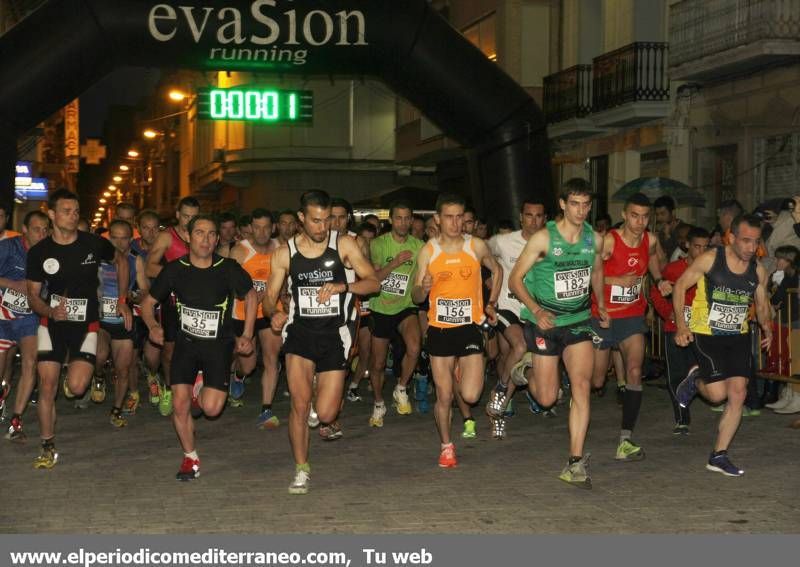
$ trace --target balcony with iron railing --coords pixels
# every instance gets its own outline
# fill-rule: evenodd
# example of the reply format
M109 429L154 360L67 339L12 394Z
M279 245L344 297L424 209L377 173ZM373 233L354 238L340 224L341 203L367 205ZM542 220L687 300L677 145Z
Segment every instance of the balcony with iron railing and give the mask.
M669 27L671 77L676 80L714 81L727 76L746 73L770 65L800 61L800 2L796 0L683 0L670 6Z

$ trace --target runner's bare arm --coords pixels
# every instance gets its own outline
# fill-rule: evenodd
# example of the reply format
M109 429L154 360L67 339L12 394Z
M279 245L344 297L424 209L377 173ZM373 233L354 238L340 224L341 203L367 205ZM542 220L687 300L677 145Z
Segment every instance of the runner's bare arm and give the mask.
M166 251L171 243L171 237L168 231L164 231L159 233L156 240L147 257L146 271L146 275L151 278L156 278L163 268L161 262Z
M364 296L376 293L380 290L380 283L376 276L372 265L363 252L363 246L351 237L342 237L340 240L340 249L343 254L342 257L345 262L349 263L355 272L359 279L355 282L349 284L349 291L354 294Z
M117 314L123 318L124 325L126 330L130 331L132 327L133 321L131 311L127 304L127 299L130 280L130 272L127 254L123 254L119 250L115 250L114 263L116 267L118 289Z
M136 256L136 283L139 290L142 295L146 294L149 290L150 282L145 273L146 266L145 262L141 256Z
M546 230L540 230L533 235L528 241L510 274L508 283L510 291L528 308L531 313L535 314L542 309L530 294L524 284L523 280L525 276L530 270L546 253L549 247L549 232Z
M141 317L149 331L149 336L154 343L159 344L163 344L164 340L163 327L156 321L154 313L154 308L157 302L149 293L141 302Z
M244 300L245 316L244 327L242 336L251 340L254 335L254 329L257 312L257 294L254 288L251 287L245 295Z
M665 254L656 235L649 232L650 242L648 261L648 268L650 273L655 281L660 281L662 277L661 270L665 263Z
M599 234L595 233L595 254L591 277L592 290L597 300L598 308L600 315L600 319L601 327L608 327L608 315L606 310L604 289L605 283L603 254L603 250L605 245L605 239L601 238Z
M412 289L412 301L416 304L420 304L424 302L428 295L432 284L432 277L428 272L428 268L430 259L429 246L424 246L420 251L417 258L417 271L414 280L414 285Z
M262 305L264 316L268 318L273 316L277 310L277 305L283 283L287 275L289 268L289 248L286 246L282 246L273 253L271 260L271 271L269 280L267 284L266 293Z
M230 254L229 258L234 259L238 264L242 265L247 255L247 252L244 246L238 243L230 250Z
M492 286L489 299L489 304L496 305L502 287L503 273L503 269L498 262L485 241L479 238L474 238L473 240L477 257L483 266L491 271Z
M30 308L37 314L41 316L50 318L51 312L51 308L40 296L42 286L42 282L35 282L30 280L26 280L29 303Z
M772 310L767 289L769 276L765 267L759 261L757 267L758 283L754 295L757 319L762 331L762 336L761 347L770 350L772 339Z

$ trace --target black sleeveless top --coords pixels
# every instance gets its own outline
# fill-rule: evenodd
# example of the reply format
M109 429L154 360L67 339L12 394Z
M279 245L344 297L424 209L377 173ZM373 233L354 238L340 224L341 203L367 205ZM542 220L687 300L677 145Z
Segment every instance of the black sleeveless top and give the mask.
M346 269L338 251L338 231L330 231L328 246L321 256L314 258L307 258L299 252L294 238L288 241L290 255L288 288L291 299L288 324L298 324L309 330L321 332L335 330L348 322L354 309L354 296L349 292L332 295L328 303L322 304L317 303L318 290L326 283L348 283Z

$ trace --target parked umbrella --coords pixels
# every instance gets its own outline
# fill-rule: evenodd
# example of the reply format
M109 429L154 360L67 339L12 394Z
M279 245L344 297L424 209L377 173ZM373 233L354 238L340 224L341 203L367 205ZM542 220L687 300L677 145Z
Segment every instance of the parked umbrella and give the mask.
M623 185L611 198L616 201L625 201L632 195L636 193L643 193L653 200L665 195L673 198L678 206L687 206L704 207L707 199L698 191L679 181L663 177L640 177Z

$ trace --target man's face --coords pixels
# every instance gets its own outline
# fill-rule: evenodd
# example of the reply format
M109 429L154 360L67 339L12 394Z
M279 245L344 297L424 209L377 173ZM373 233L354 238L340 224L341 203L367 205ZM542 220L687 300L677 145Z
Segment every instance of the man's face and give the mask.
M131 224L132 227L135 222L135 210L127 207L122 207L115 210L115 219L123 220Z
M88 221L84 220L85 219L80 219L77 227L79 231L84 232L89 232L90 229Z
M78 201L71 199L60 199L56 202L54 210L48 210L48 214L54 226L62 230L69 231L76 231L79 220L80 211Z
M375 236L375 232L370 230L363 230L357 235L364 239L366 243L368 247Z
M304 212L299 212L299 217L304 231L314 242L319 243L324 242L328 239L332 224L331 208L324 208L313 205L309 205Z
M233 241L235 237L236 233L236 221L232 220L228 220L220 224L220 241L227 243Z
M676 239L678 246L685 252L687 252L689 247L688 238L690 227L686 226L687 227L679 228L676 232Z
M154 244L159 232L159 222L156 218L148 217L139 222L139 231L144 242L149 246Z
M463 233L470 234L464 230L464 221L465 215L464 210L464 206L459 204L447 204L442 207L441 213L435 215L440 232L446 236L452 238L456 237Z
M609 223L607 219L602 219L595 222L595 231L601 234L605 234L609 229Z
M125 253L129 252L132 235L130 230L123 226L115 226L110 227L109 234L109 240L119 252Z
M579 225L587 220L591 207L591 197L587 195L569 195L566 200L559 199L560 205L564 213L564 218L570 223L574 225Z
M439 233L438 225L434 217L429 217L425 222L425 236L430 240L438 237Z
M462 212L461 219L462 225L462 229L463 233L471 235L474 233L476 225L475 220L475 215L471 212Z
M422 240L425 234L425 223L422 219L416 218L412 220L411 233L415 238Z
M405 237L409 234L413 218L411 209L398 207L393 210L391 218L392 231L396 236Z
M340 206L335 206L330 209L330 229L335 230L343 234L347 232L349 217L348 210Z
M38 216L32 216L29 222L29 226L23 226L22 231L29 248L47 237L49 233L49 222L45 219Z
M474 234L475 236L484 240L488 238L488 224L478 220L476 222L476 226Z
M522 231L527 234L532 234L539 230L544 226L546 218L543 204L534 204L526 203L523 208L520 214L520 223Z
M687 254L692 261L708 250L710 241L709 238L699 237L694 237L688 244Z
M278 232L281 239L288 240L294 236L297 230L297 223L293 215L284 214L279 216L278 227Z
M673 218L672 212L666 207L655 207L655 213L656 227L661 227L668 224L672 222Z
M190 235L190 250L196 256L202 258L206 258L211 256L216 248L219 237L215 224L207 220L199 220L194 225Z
M238 231L241 238L250 240L253 236L252 224L245 225L241 225L238 227Z
M727 231L731 226L732 222L735 218L733 212L724 211L719 214L719 224L723 231Z
M270 241L272 233L272 222L269 217L264 217L255 219L253 219L251 226L253 231L253 240L256 245L261 246L267 246Z
M650 207L632 204L629 204L622 213L626 229L637 236L641 236L648 226L650 215Z
M738 234L734 234L732 245L734 252L741 260L746 262L751 260L756 253L760 243L761 233L761 229L752 227L743 222L739 225Z
M182 206L176 213L176 218L177 218L179 227L185 231L188 227L189 221L195 216L199 215L199 207L186 206Z

